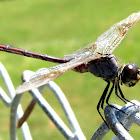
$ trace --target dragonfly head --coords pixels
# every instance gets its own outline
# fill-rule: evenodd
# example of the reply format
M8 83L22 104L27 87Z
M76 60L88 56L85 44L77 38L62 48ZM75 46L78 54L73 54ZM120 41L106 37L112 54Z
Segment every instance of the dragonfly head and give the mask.
M132 63L127 64L123 69L123 70L121 74L121 79L122 83L129 87L134 86L140 79L140 70L136 64L131 62Z

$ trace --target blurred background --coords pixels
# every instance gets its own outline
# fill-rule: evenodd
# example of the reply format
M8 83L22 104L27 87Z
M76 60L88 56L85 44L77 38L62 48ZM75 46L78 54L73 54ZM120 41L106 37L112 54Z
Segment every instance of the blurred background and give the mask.
M97 37L107 30L111 26L130 15L132 13L140 11L139 4L140 6L140 0L122 0L115 1L107 0L75 0L66 1L68 0L21 0L23 1L15 0L4 0L0 2L0 44L5 44L25 49L58 57L63 57L65 53L66 55L92 42L96 41ZM87 139L90 139L92 135L102 122L102 120L97 112L96 107L100 97L107 83L101 79L94 76L89 73L82 74L71 71L69 71L54 81L61 87L69 101L79 123ZM53 63L43 61L7 53L3 52L0 52L0 61L4 64L13 82L15 89L21 82L21 73L25 70L30 70L35 71L41 68L46 67L44 68L54 65ZM29 127L34 140L42 139L43 140L50 139L54 140L65 139L57 129L40 108L37 105L35 109L28 120ZM129 32L117 49L113 52L122 64L126 63L133 62L140 66L140 38L140 22L138 22ZM0 140L9 140L9 117L10 109L8 108L0 100ZM45 89L44 96L47 100L61 117L68 124L64 115L56 99L48 89ZM126 97L131 100L136 99L140 102L140 97L139 93L140 89L140 83L131 89L122 85L122 89ZM140 135L140 128L134 124L130 132L134 139L139 139ZM32 97L27 93L23 95L21 103L24 109ZM121 105L125 105L113 94L110 101L111 103L115 103ZM109 140L113 135L112 131L104 139ZM22 140L21 130L18 130L19 139ZM4 89L2 81L0 82L1 85Z

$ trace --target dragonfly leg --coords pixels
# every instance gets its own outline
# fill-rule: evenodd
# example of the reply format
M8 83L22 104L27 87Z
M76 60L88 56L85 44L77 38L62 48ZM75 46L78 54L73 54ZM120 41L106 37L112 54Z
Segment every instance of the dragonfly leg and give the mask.
M132 103L133 105L137 105L135 104L129 100L125 98L125 96L123 94L119 84L118 85L119 92L121 96L121 97L125 102L126 104L126 101Z
M122 92L122 91L119 84L118 85L118 89L120 94L122 98L123 99L128 102L131 102L127 99L126 99ZM125 103L126 103L126 102L125 101Z
M128 100L124 96L121 90L121 88L120 88L119 83L117 85L115 85L115 93L119 99L120 98L123 102L126 103L127 100L129 102L129 100ZM119 93L120 93L120 95L118 94L118 89L119 89ZM121 95L121 96L120 96Z
M110 81L108 86L107 84L107 89L108 87L106 94L103 93L104 96L102 97L101 108L104 109L104 104L106 97L110 84ZM107 95L107 97L108 97L108 96Z
M110 105L109 102L109 100L114 88L115 82L113 82L113 84L107 97L106 102L109 106Z
M103 110L104 101L108 91L110 84L110 82L108 82L108 83L99 101L97 106L97 110L103 121L107 124L100 111L100 106Z
M126 114L128 114L114 106L109 103L109 100L114 88L115 87L115 92L116 93L118 94L117 90L117 86L116 88L115 85L115 81L114 81L109 93L106 100L106 103L110 106L116 109L117 110L118 110ZM120 97L119 94L118 96Z

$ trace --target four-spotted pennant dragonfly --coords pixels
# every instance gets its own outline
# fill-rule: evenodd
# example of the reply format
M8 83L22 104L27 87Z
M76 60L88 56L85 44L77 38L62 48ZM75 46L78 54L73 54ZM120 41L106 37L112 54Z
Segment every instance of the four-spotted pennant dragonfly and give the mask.
M125 19L115 24L109 29L100 36L98 37L97 41L90 44L82 48L71 54L65 55L64 58L60 58L49 56L45 54L41 54L21 49L12 47L8 45L0 45L0 50L8 52L35 58L53 62L57 63L61 63L61 64L48 68L41 69L34 73L34 75L30 77L29 81L22 84L16 89L16 93L19 94L30 90L33 88L38 88L38 87L46 84L50 81L53 80L64 73L69 70L73 70L80 73L89 72L98 77L100 77L107 82L107 85L101 97L97 106L97 109L99 113L103 120L104 120L100 112L100 108L104 109L104 102L106 101L107 104L109 104L109 99L113 90L114 89L115 89L115 93L119 98L125 102L128 101L124 96L121 90L120 85L121 84L123 84L129 87L133 86L139 81L140 77L140 70L135 63L130 63L125 66L119 64L119 63L116 57L112 54L111 54L114 50L120 43L125 36L128 31L140 18L140 12L131 15ZM109 92L110 83L113 83L111 88Z

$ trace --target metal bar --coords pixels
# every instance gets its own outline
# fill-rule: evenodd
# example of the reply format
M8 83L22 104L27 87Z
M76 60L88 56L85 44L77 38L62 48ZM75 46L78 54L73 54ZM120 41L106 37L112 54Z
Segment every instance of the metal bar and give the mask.
M17 122L16 120L18 119L16 119L17 113L19 118L23 113L22 109L21 111L21 106L19 106L20 101L22 96L22 93L20 96L18 93L18 96L17 94L13 100L11 108L10 119L10 140L17 140L16 136L17 130ZM25 140L32 140L31 134L30 134L28 126L26 122L22 125L22 126L21 128L24 139Z
M8 73L2 63L0 61L0 73L4 82L7 89L9 95L11 99L13 99L15 95L15 89L10 78Z
M7 89L8 93L10 97L10 98L7 96L5 92L1 89L1 95L5 101L5 104L7 101L8 105L11 105L11 101L14 99L15 95L15 90L11 80L8 73L7 72L5 68L2 64L1 62L0 64L0 73L4 82L5 85ZM25 140L32 140L32 139L27 123L25 123L21 128L23 136ZM23 113L21 105L19 105L17 112L18 113L15 113L15 119L17 114L17 116L19 119ZM13 129L12 126L11 129Z
M137 100L132 100L131 103L129 102L120 110L122 110L126 112L126 114L123 113L119 114L117 112L116 117L118 118L119 122L122 122L122 124L124 127L125 128L129 131L133 123L134 123L140 126L140 110L139 105L140 107L140 102L136 101ZM111 139L113 140L117 140L119 139L115 136ZM122 134L122 129L121 132ZM122 121L123 119L123 123Z
M70 139L74 139L74 136L67 126L65 125L61 119L55 112L52 108L42 96L37 89L32 89L30 92L31 94L37 102L42 109L48 116L53 122L59 130L64 136L65 138Z
M120 140L121 139L125 140L125 139L129 140L133 140L133 139L124 128L127 128L125 129L129 130L132 124L132 122L137 124L140 125L140 110L139 105L140 107L140 102L136 101L137 100L132 100L130 104L129 101L124 107L120 107L122 106L111 104L116 107L115 108L113 108L109 106L106 107L104 112L105 114L106 120L109 125L111 128L115 133L116 136L117 134L117 137L115 136L111 139L114 140L118 140L118 137L117 139L118 136ZM91 139L92 140L102 140L105 136L110 130L106 125L107 124L103 123L100 126L93 135ZM115 109L116 108L123 111L119 111ZM121 122L122 122L122 124L118 123ZM125 112L127 113L122 113ZM115 127L114 125L115 123ZM123 127L122 125L123 123ZM135 104L132 104L133 103Z
M91 139L92 140L102 140L105 136L110 130L106 124L107 123L103 122L94 133ZM114 105L116 108L121 109L122 107L118 105ZM118 110L117 109L117 111L118 111Z
M58 100L61 105L62 109L63 109L68 120L72 129L76 139L79 140L86 140L86 139L79 125L73 112L71 108L69 103L64 94L58 85L57 85L52 81L50 81L47 85L55 95L56 96Z
M112 106L108 106L105 108L105 112L106 116L105 114L106 121L110 128L111 130L112 128L112 130L119 140L134 140L131 136L122 125L123 124L120 124L115 114L116 110L117 109L110 107Z
M58 85L56 84L52 81L50 81L47 85L48 88L53 92L60 104L62 108L63 109L66 116L69 122L75 136L74 137L78 140L82 139L84 140L86 139L78 123L72 110L69 103L64 94ZM24 71L22 75L22 76L24 80L24 81L28 81L30 76L34 74L34 72L28 71ZM47 113L49 113L49 115L49 117L52 112L51 111ZM59 124L55 124L58 128L61 127L57 125ZM33 94L32 92L33 92L31 89L30 93Z
M0 97L5 104L5 105L9 107L10 106L12 101L11 100L0 86Z
M10 117L10 140L14 140L18 139L16 138L17 128L16 118L18 105L19 105L21 97L22 97L22 93L21 95L17 94L19 95L15 95L15 97L12 103Z
M30 115L36 104L36 101L33 97L29 104L25 110L23 115L22 116L18 121L17 124L17 126L19 129L28 118Z

